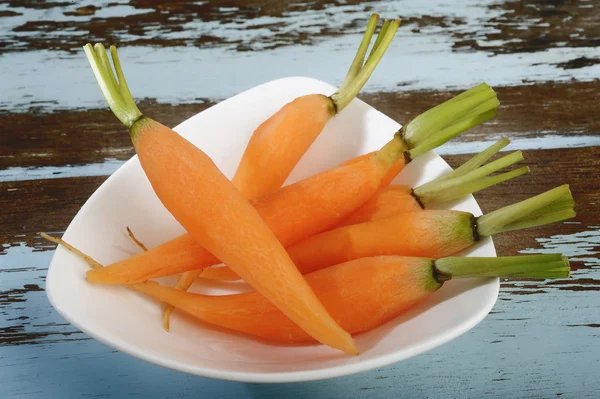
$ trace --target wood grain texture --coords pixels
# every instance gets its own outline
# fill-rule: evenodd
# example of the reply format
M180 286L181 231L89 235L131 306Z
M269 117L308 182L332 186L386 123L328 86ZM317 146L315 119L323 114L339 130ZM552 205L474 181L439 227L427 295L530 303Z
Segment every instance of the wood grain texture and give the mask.
M593 1L401 1L219 1L104 1L84 4L72 2L9 1L0 5L0 72L7 78L0 81L0 284L0 396L32 398L65 397L274 397L307 398L352 397L365 398L596 397L600 363L600 303L597 298L600 287L600 123L598 119L600 60L600 10ZM490 315L477 327L450 343L412 359L391 366L348 377L313 383L261 385L223 382L185 375L137 360L94 341L63 320L49 304L44 293L46 272L54 247L36 237L40 229L60 235L92 192L134 152L123 129L105 107L78 48L86 41L103 41L121 45L131 86L145 113L171 126L244 89L281 76L308 75L338 84L354 51L366 18L374 10L387 17L401 15L404 21L394 43L360 98L400 122L406 122L418 113L483 79L495 87L503 106L497 119L464 135L443 148L444 159L456 167L486 143L505 135L514 140L509 149L523 148L531 174L475 195L485 213L568 182L577 203L577 217L567 222L494 237L498 254L563 252L572 259L572 278L554 282L503 280L500 298Z
M509 182L482 191L475 195L484 212L489 212L509 204L532 196L562 184L569 183L577 204L578 217L574 221L592 225L600 212L600 180L596 177L600 166L600 147L526 151L524 164L533 168L531 173ZM77 212L87 199L106 178L106 176L9 182L0 182L0 222L5 228L6 233L0 233L0 241L7 243L25 243L29 246L35 246L37 234L40 230L56 232L63 232ZM520 249L536 247L535 237L548 237L558 232L567 234L574 233L581 229L579 225L570 223L565 225L553 225L506 234L496 237L494 241L500 255L509 255ZM454 168L468 160L471 154L443 156Z
M5 138L7 145L0 147L0 170L17 166L24 168L47 166L81 165L104 162L108 159L124 161L134 154L129 138L122 126L108 109L100 109L21 113L0 112L0 123L8 134ZM452 142L488 141L505 134L514 140L536 139L538 147L565 146L559 142L553 143L555 137L581 137L584 141L594 136L600 137L600 120L596 117L597 105L600 100L600 80L591 82L555 83L501 87L495 87L502 105L499 116L492 121L463 134ZM437 91L385 91L361 95L360 98L400 123L406 123L422 112L457 94L457 90L441 90ZM169 126L174 126L214 104L211 100L198 104L160 104L153 100L143 100L139 107L149 116Z

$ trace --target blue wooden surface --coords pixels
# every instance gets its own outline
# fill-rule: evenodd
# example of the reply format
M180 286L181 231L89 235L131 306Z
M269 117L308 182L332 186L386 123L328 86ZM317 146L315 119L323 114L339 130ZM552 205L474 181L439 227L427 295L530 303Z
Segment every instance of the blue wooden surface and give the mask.
M56 3L42 7L34 1L0 4L0 35L6 50L0 57L0 118L5 126L0 147L0 331L0 397L53 398L90 397L288 397L292 398L371 397L391 398L440 397L599 397L600 357L600 285L598 252L600 247L599 124L590 104L598 104L600 90L598 48L600 13L591 1L568 2L416 1L334 2L292 4L262 1L213 5L165 3L162 14L156 10L161 3L96 2L98 9L80 8L82 4ZM175 123L204 107L263 81L290 75L308 75L338 84L359 38L360 26L370 9L388 16L402 15L406 22L367 89L365 99L401 120L409 110L396 108L432 98L432 91L462 88L483 79L502 89L509 102L507 119L443 148L446 155L476 152L487 142L506 134L514 140L511 148L532 149L532 166L540 170L528 186L512 185L480 196L483 207L511 202L514 195L541 191L559 183L549 163L555 162L559 177L573 180L580 216L572 222L496 240L501 254L563 252L574 260L573 279L559 282L503 282L499 299L491 314L471 331L444 346L398 364L349 377L306 383L265 385L224 382L187 375L155 366L115 351L71 327L50 307L44 291L44 277L54 249L36 238L35 228L62 232L77 209L98 184L128 158L132 151L122 130L103 123L108 116L93 110L105 107L83 58L76 52L83 40L107 39L123 44L123 53L130 62L132 91L150 99L147 107ZM519 111L518 96L537 92L541 113ZM92 116L81 107L95 111L93 122L65 122ZM84 137L98 130L106 134L95 141ZM572 148L582 148L582 159Z
M448 397L507 397L551 397L557 395L568 397L597 397L596 386L600 361L597 344L600 308L597 286L592 290L564 290L549 284L543 295L532 289L505 286L493 311L480 325L447 345L398 364L357 375L318 382L268 385L225 382L187 375L152 365L111 349L69 326L48 304L41 280L40 289L30 289L22 294L13 292L21 283L40 281L53 251L32 251L23 245L8 249L2 258L0 291L8 294L8 301L0 302L4 326L15 323L8 316L26 318L24 334L3 330L3 344L0 348L0 386L7 397L76 397L99 396L183 397L195 395L206 397L262 397L274 395L288 397ZM562 249L572 256L582 255L581 248L571 245ZM599 230L588 232L596 236L595 243L600 239ZM598 259L589 259L588 263L598 264ZM12 345L4 341L10 336L13 340Z

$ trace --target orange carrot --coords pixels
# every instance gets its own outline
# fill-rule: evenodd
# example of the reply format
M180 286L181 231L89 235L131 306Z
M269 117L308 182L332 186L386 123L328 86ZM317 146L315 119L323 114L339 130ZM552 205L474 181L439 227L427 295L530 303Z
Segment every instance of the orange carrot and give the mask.
M280 188L301 157L320 133L328 120L343 109L361 89L368 79L387 49L398 27L398 21L386 21L385 20L367 61L363 66L363 61L380 16L374 13L371 17L353 63L339 92L329 97L320 94L306 95L298 98L287 104L255 130L240 163L232 182L244 197L253 199ZM187 289L197 277L195 271L184 272L174 287L180 289ZM169 330L172 307L168 306L164 310L163 322L165 329ZM354 94L342 102L337 98L349 90Z
M497 210L479 218L467 212L448 210L431 210L398 214L390 217L369 222L346 226L318 234L287 248L288 253L298 268L303 274L353 259L382 255L394 255L428 257L437 259L454 254L473 245L482 238L510 230L534 227L567 219L575 216L573 199L567 184L524 201Z
M426 210L397 214L393 216L368 222L340 227L311 237L286 248L288 253L300 271L304 274L353 259L384 255L393 255L427 257L436 259L454 254L471 246L483 238L510 230L533 227L564 220L575 216L573 199L567 185L564 185L524 201L497 210L481 217L477 217L467 212L448 210Z
M414 195L414 191L410 186L402 185L392 185L382 188L361 207L337 224L337 227L341 227L390 217L398 214L410 212L418 212L424 210L424 207Z
M382 188L361 207L337 224L338 227L386 218L401 213L421 211L429 206L455 200L526 173L530 170L526 167L492 176L491 174L523 160L522 152L518 151L483 166L486 161L509 144L510 140L503 138L473 157L455 170L439 177L414 189L404 185L394 185Z
M450 257L437 260L396 256L383 256L358 259L320 270L305 276L308 283L330 313L346 331L355 334L371 330L398 316L441 287L446 281L456 278L512 276L518 278L568 278L570 269L568 259L558 254L489 258L464 258ZM189 293L162 286L153 282L144 282L129 287L156 300L168 303L204 322L274 341L285 343L298 343L314 341L311 337L291 321L259 292L220 296L210 296ZM92 268L101 268L100 264L63 241L41 233L43 237L66 247L85 259Z
M215 280L231 281L235 281L240 279L238 275L234 273L231 269L225 266L217 266L213 267L209 267L196 271L196 278ZM174 287L180 289L186 290L190 287L182 288Z
M384 187L390 184L395 177L402 171L405 165L405 160L397 160L390 168L386 176L382 179L381 186ZM341 164L344 165L350 165L354 163L359 162L375 154L377 152L375 151L369 153L361 155Z
M322 131L328 121L347 106L363 87L388 48L400 23L400 20L386 21L367 61L362 65L379 17L377 14L372 14L358 51L346 78L338 91L329 97L321 94L312 94L299 97L285 105L256 129L251 137L232 181L234 185L251 198L257 198L265 193L275 191L281 187L298 161ZM268 177L265 177L265 170L269 170Z
M199 149L169 128L143 115L136 106L125 82L115 47L110 47L117 78L113 74L103 45L86 45L84 49L104 95L113 112L128 129L143 169L159 199L169 211L197 242L214 254L270 301L295 323L318 341L351 354L357 354L358 350L350 335L333 320L294 265L285 250L255 209L220 171L209 157Z
M524 278L566 278L569 274L569 261L560 255L527 255L511 257L487 258L445 258L438 260L393 256L384 256L359 259L317 271L306 276L308 282L325 306L345 330L353 334L369 331L395 318L441 287L445 281L455 278L514 276ZM314 341L307 334L292 323L257 292L213 297L183 292L154 283L134 284L135 290L158 300L166 302L202 321L269 340L284 343L298 343Z
M511 142L505 138L498 141L480 153L476 155L452 172L441 176L413 190L409 186L395 185L382 188L361 207L337 224L338 227L378 220L403 213L420 211L429 206L456 199L526 173L530 170L526 167L491 176L491 174L523 160L522 152L518 151L508 155L482 166L491 157ZM235 280L235 274L230 271L223 270L216 272L207 270L201 274L195 273L200 277L213 279L221 275L230 280ZM355 162L347 162L348 166Z
M493 90L485 84L481 84L426 112L428 118L418 117L395 134L391 141L375 154L352 164L334 168L278 190L253 201L255 208L283 245L287 246L325 230L329 229L363 204L377 191L390 168L399 162L403 166L406 162L443 143L466 130L495 116L498 101ZM190 235L186 234L148 251L116 263L100 270L90 271L87 276L88 281L111 284L128 284L205 267L225 261L199 245ZM414 122L420 126L413 127Z
M494 277L514 275L518 277L551 278L566 278L569 274L568 260L560 255L530 255L526 256L491 258L446 258L438 260L393 256L385 256L360 259L330 267L307 275L307 280L325 306L345 330L353 334L369 331L396 317L441 287L445 281L453 278L476 277ZM270 340L285 343L298 343L314 340L291 322L259 293L251 293L213 297L188 293L151 283L133 285L134 289L155 299L166 302L205 322Z

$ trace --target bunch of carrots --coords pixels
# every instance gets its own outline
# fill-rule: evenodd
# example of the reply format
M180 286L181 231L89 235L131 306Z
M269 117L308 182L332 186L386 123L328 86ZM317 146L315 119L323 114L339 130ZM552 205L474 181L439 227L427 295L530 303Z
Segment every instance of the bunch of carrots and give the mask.
M311 94L294 99L257 127L251 136L233 180L229 181L204 152L170 129L142 114L136 105L126 83L115 46L110 47L113 68L102 44L83 47L98 83L113 113L127 127L142 167L160 201L188 232L149 250L128 230L132 239L144 249L141 253L105 267L62 240L42 233L46 239L61 244L87 261L92 270L87 273L89 283L119 284L167 304L163 325L168 329L172 308L178 308L202 321L274 341L292 343L316 341L351 354L359 354L352 335L372 329L396 317L453 278L514 276L525 278L568 278L569 262L561 254L488 258L468 258L451 256L489 236L564 220L574 216L574 201L566 185L478 217L466 212L436 209L441 205L529 172L527 166L504 171L524 159L520 151L489 161L510 142L503 138L451 172L416 188L391 183L407 163L496 115L499 102L493 89L484 82L426 111L390 135L390 140L381 149L282 188L289 174L326 125L356 97L387 50L399 25L399 20L384 20L371 47L379 18L375 13L370 19L356 55L341 86L333 95ZM244 280L256 290L245 294L210 296L186 292L197 279ZM162 286L151 279L180 273L176 287Z

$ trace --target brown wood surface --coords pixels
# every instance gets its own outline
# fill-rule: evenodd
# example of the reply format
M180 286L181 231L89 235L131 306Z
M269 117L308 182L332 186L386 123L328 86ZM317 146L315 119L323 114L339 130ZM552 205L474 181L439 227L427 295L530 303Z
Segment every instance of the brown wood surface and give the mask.
M107 158L123 160L129 159L134 153L129 137L124 133L121 125L108 109L93 109L89 110L57 110L45 113L0 113L0 123L11 134L5 137L8 145L0 147L0 169L15 166L25 167L56 166L101 162ZM499 116L491 122L464 133L457 141L480 141L508 133L511 137L524 138L536 138L543 132L552 132L557 135L575 135L586 136L600 131L600 120L596 115L600 98L600 81L557 83L550 82L542 85L496 87L502 105ZM457 94L457 90L436 90L438 91L404 92L400 91L367 93L360 98L400 123L406 123L423 111ZM144 100L138 105L149 116L169 126L174 126L214 104L211 100L201 104L159 104L154 101Z
M531 167L532 173L508 183L490 188L475 195L484 213L492 211L510 203L522 200L552 188L560 184L569 183L577 204L576 210L578 215L574 220L583 224L593 224L600 210L600 179L596 179L600 164L600 147L589 147L585 148L525 151L526 160L522 163ZM89 177L63 178L0 183L0 192L4 192L0 200L0 218L5 229L0 236L1 242L24 241L33 247L39 240L37 233L42 229L48 232L63 232L73 217L86 200L107 177L101 176ZM551 225L500 235L494 238L499 255L512 255L521 249L537 247L535 237L547 237L557 233L566 234L575 233L582 228L576 224ZM456 167L468 159L470 154L444 156L451 166Z
M68 2L9 1L0 5L0 71L4 77L0 87L0 328L0 389L10 397L148 396L173 397L203 394L207 397L487 397L596 397L600 354L598 347L600 268L600 111L600 7L593 1L487 1L465 2L317 1L313 2L220 0L208 2L150 1L100 2L93 5ZM484 143L506 136L514 140L510 148L523 148L532 173L475 195L485 213L567 182L571 185L578 217L568 222L500 235L493 238L499 255L562 251L572 258L573 278L554 282L503 282L500 299L490 316L476 329L449 344L407 362L355 376L321 383L263 386L228 383L189 377L140 362L95 342L57 316L44 295L45 272L54 248L37 237L38 230L61 234L81 206L113 170L135 153L124 130L103 104L78 48L87 41L111 42L131 51L131 68L143 75L164 62L165 76L144 76L137 83L141 110L171 127L242 89L288 74L304 74L293 66L323 63L315 74L339 64L336 74L344 74L350 46L343 41L345 34L357 39L370 11L402 14L403 27L380 68L388 75L400 70L395 78L374 74L374 85L359 97L401 123L481 79L493 85L502 104L498 118L460 137L442 149L443 157L455 168ZM196 47L214 50L223 67L234 63L236 73L226 77L214 70L216 85L206 81L206 92L187 93L187 83L167 76L179 60L193 70ZM270 54L283 63L278 75L262 75L255 70L269 67ZM426 66L431 71L431 82L417 72ZM336 58L337 49L347 58ZM89 83L84 92L77 87ZM153 96L156 91L168 97Z

